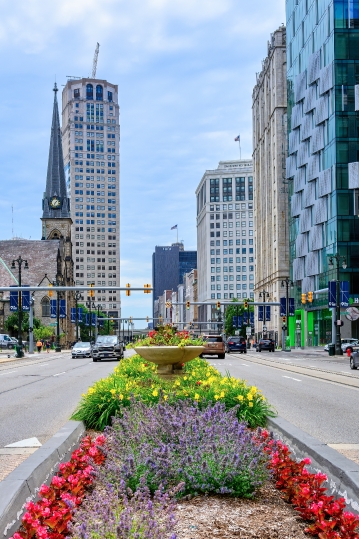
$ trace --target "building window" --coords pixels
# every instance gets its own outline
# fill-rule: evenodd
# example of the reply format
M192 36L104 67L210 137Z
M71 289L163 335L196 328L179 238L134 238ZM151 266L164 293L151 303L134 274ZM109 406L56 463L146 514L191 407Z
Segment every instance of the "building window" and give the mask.
M41 301L42 313L42 317L50 317L50 301L48 297L44 297Z
M111 102L113 101L113 93L110 91L108 91L108 101Z
M74 89L74 98L80 98L80 89Z
M89 100L93 100L93 85L91 84L87 84L86 87L86 99Z
M103 99L103 87L101 85L97 85L96 88L96 100L98 101L102 101Z
M224 202L231 201L232 199L232 178L223 178L222 183L223 200Z

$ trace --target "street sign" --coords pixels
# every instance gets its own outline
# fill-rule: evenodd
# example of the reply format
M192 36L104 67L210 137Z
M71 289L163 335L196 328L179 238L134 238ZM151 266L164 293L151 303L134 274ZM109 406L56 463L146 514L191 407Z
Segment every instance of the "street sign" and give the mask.
M246 330L246 335L251 335L251 327L247 327Z
M239 335L240 334L240 330L235 330L235 335Z
M266 326L262 326L264 327L262 328L264 332L267 331L267 327Z

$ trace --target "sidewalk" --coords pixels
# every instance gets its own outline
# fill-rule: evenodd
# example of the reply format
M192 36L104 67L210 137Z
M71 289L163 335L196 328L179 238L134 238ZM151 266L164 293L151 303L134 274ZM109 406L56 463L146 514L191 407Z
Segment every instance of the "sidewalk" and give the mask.
M39 354L36 350L33 354L26 352L23 358L19 358L15 357L15 350L12 349L5 352L0 352L0 364L17 361L21 362L22 361L28 359L34 359L44 357L52 357L59 354L59 353L52 350L48 353L45 351L41 351ZM71 352L70 348L65 350L61 350L60 354L65 353L69 353Z

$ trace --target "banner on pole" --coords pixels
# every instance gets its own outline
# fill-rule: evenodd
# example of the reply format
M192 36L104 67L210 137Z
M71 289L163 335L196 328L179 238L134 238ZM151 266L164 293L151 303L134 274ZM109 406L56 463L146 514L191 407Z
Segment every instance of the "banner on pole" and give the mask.
M83 310L82 308L78 308L78 323L82 323L83 321Z
M30 310L30 291L22 291L22 311L27 312L31 311ZM25 286L31 286L29 285L22 285Z
M52 318L56 318L57 316L57 300L55 299L51 299L50 302L50 317Z
M331 308L336 308L337 305L336 300L336 281L329 281L328 284L328 307Z
M11 312L15 312L18 311L18 291L10 291L10 310ZM17 285L12 285L15 286Z
M286 308L286 297L282 297L281 299L280 297L280 316L285 316L287 315Z
M89 313L86 313L85 316L85 326L89 326Z
M94 327L96 327L97 323L97 317L96 313L92 313L92 320L91 325Z
M341 281L340 284L340 307L348 308L349 306L349 282L347 281Z
M259 321L263 321L264 319L264 307L262 306L258 306L258 319Z
M271 307L269 306L265 306L266 310L266 322L270 321L271 319Z
M71 323L76 323L76 308L71 308Z
M64 299L60 299L60 318L66 318L66 300Z
M289 316L295 316L295 302L294 298L289 298Z

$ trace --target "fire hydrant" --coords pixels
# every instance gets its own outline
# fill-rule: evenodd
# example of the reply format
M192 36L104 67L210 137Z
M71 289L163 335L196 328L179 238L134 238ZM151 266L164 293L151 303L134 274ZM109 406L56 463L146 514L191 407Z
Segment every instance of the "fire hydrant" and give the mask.
M346 353L347 351L347 355L350 359L351 355L351 349L349 348L347 348Z

